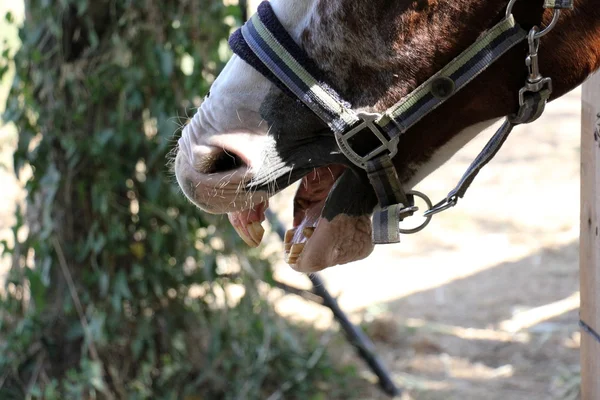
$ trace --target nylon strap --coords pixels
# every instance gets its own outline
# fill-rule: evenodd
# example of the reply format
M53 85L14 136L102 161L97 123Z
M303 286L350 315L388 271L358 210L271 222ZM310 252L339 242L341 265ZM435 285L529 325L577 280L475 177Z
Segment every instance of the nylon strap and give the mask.
M438 72L385 112L381 119L375 122L382 127L391 138L403 133L465 86L497 60L511 48L526 38L526 32L517 25L512 15L510 15L485 33L473 44ZM447 87L441 90L436 83Z
M538 92L532 92L525 96L523 104L515 115L509 116L510 122L514 124L523 124L530 123L538 119L543 113L546 104L552 92L550 88L546 87Z
M280 25L269 3L265 1L260 4L258 11L240 30L246 43L263 64L298 98L314 112L335 132L340 134L349 130L360 121L355 112L348 108L337 93L314 77L314 71L309 71L303 66L309 58L290 37ZM486 32L472 45L437 73L383 114L375 122L390 138L403 133L461 89L511 48L526 37L526 33L515 22L511 15ZM441 94L437 85L441 78L451 86L451 90ZM234 52L238 53L240 45L230 41Z
M574 3L573 0L545 0L544 3L544 7L546 8L561 9L571 9L571 11L574 7Z
M328 125L334 132L341 133L346 131L360 121L355 113L336 98L337 96L330 93L331 89L327 88L310 73L304 67L287 49L294 43L286 32L287 37L281 38L283 32L278 32L277 38L264 24L267 20L270 26L276 18L269 3L264 1L259 7L259 12L253 15L251 19L241 28L241 32L247 44L264 65L299 99Z
M384 156L371 161L367 165L367 172L370 182L376 193L381 207L386 207L398 203L407 204L407 199L401 185L395 168L390 157Z
M400 211L404 208L409 205L409 201L403 189L392 160L389 156L383 156L367 162L367 174L370 182L377 196L380 205L373 211L372 236L373 244L383 244L396 243L400 242L400 238L399 225L401 221L400 216Z
M374 211L372 223L373 227L372 236L372 240L374 244L383 244L396 243L400 242L399 221L400 223L399 217L400 213L407 205L402 203L398 203L382 208L379 207Z

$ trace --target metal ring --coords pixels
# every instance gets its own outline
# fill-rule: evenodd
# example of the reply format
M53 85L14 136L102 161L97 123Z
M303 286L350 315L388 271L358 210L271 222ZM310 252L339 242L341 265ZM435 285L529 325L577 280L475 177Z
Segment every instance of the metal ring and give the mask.
M559 18L561 14L561 10L559 9L554 9L554 12L553 17L549 25L544 28L544 29L537 33L533 36L534 39L538 39L544 36L550 32L556 25L558 22Z
M535 39L538 39L544 36L548 33L555 27L557 23L561 13L561 9L554 9L553 17L549 25L541 31L534 36ZM510 17L512 13L513 7L517 0L510 0L507 6L506 13L506 18Z
M420 225L414 228L410 229L403 229L399 227L399 232L403 234L413 234L421 231L428 225L432 218L432 216L427 216L424 222ZM429 211L433 206L431 200L424 194L420 192L412 190L405 193L408 195L412 195L421 199L424 200L427 205Z
M506 14L506 18L509 18L512 13L512 11L513 7L517 0L510 0L510 1L507 7Z

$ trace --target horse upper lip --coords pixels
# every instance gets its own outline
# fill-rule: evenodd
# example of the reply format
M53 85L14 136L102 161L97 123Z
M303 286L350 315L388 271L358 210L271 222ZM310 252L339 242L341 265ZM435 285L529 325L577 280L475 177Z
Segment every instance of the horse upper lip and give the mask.
M346 161L343 156L333 151L335 143L331 137L320 137L309 142L291 143L281 151L281 144L277 144L273 136L242 132L235 132L207 135L199 138L189 125L179 140L179 151L176 159L175 170L177 178L186 196L201 208L208 212L221 213L243 209L244 203L256 203L256 199L244 201L252 196L248 194L258 192L265 201L267 194L271 196L308 174L316 168ZM218 150L234 154L246 165L238 165L228 170L213 170L202 163L202 157L209 157Z

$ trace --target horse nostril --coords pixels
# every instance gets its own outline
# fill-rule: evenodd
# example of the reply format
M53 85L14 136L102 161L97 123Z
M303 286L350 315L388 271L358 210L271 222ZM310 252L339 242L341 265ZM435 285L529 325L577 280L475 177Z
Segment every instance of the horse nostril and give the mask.
M244 165L244 163L240 157L236 154L226 151L221 151L221 154L216 155L212 163L212 168L211 172L224 172L236 169Z
M230 151L221 148L208 146L198 146L193 150L194 164L194 168L199 172L205 174L209 174L221 172L225 172L237 169L245 165L241 158L236 154Z

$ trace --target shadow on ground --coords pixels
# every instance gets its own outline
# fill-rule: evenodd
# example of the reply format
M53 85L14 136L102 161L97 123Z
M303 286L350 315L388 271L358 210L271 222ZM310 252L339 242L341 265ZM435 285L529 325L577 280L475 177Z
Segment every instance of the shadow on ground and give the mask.
M532 255L510 262L504 262L470 276L452 281L443 285L360 310L364 328L374 341L379 355L390 370L397 384L407 389L410 398L417 400L483 399L490 400L500 399L525 400L564 398L564 393L568 388L563 381L571 378L579 363L578 294L577 252L577 242L560 246L547 247ZM358 362L348 346L340 340L339 355L345 362ZM388 398L373 388L360 398L384 399ZM365 370L365 377L372 379Z

